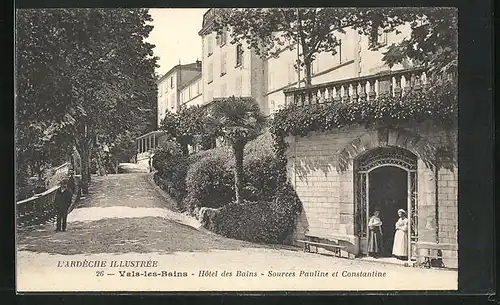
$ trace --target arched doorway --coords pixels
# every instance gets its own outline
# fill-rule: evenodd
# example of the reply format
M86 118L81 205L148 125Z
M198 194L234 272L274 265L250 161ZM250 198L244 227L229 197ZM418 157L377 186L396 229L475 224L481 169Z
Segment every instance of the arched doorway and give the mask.
M355 163L355 174L356 192L355 196L356 204L355 210L356 214L356 230L360 240L360 252L366 255L367 233L367 226L369 218L375 210L379 211L383 223L382 230L384 234L383 238L384 256L391 256L394 233L394 225L398 218L397 209L403 209L408 212L409 227L408 246L409 259L416 256L416 244L418 237L417 226L416 181L417 157L409 151L398 147L380 147L369 151L358 157Z

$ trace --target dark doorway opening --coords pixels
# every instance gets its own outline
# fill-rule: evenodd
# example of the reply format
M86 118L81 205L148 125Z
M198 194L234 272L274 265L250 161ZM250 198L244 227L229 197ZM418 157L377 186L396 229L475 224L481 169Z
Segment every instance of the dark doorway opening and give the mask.
M382 229L383 235L382 239L383 247L383 252L382 256L391 256L395 231L395 224L398 219L397 209L407 210L408 190L408 172L398 167L392 166L384 166L374 170L369 173L369 216L373 215L374 211L378 209L383 224Z

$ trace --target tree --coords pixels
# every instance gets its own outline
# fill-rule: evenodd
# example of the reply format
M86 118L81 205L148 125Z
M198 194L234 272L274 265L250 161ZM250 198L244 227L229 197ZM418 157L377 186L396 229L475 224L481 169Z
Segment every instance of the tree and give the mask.
M151 18L146 9L52 9L48 10L18 10L17 71L19 78L17 90L19 115L25 120L33 116L43 126L45 138L49 140L61 134L75 145L82 160L82 182L85 193L90 177L89 165L96 139L111 144L122 135L128 132L138 135L155 127L156 81L154 74L157 59L153 57L152 46L144 41L153 27L146 24Z
M204 149L209 149L206 142L210 142L209 139L215 139L220 133L215 125L212 124L206 117L206 108L195 105L188 107L182 107L178 113L174 113L167 111L160 125L160 129L166 132L167 137L174 140L180 144L184 156L189 154L188 146L200 145Z
M401 62L406 59L411 59L415 64L429 66L431 73L442 71L456 71L458 58L457 29L457 9L443 8L301 8L297 9L287 8L246 8L244 9L218 9L215 24L216 31L229 30L234 43L246 42L249 48L253 49L263 58L270 56L277 57L285 49L293 50L300 44L300 54L296 67L303 67L305 71L305 83L308 87L311 83L311 65L318 53L329 52L336 54L336 49L340 42L336 35L343 33L345 28L352 28L371 38L377 37L380 30L387 32L397 32L399 26L409 22L413 31L410 37L404 39L401 43L390 46L383 59L390 66ZM375 44L371 44L370 49L375 50L379 47Z
M381 30L385 32L399 32L398 27L404 24L409 24L411 28L411 35L405 38L399 43L390 45L384 55L383 59L389 66L409 60L415 65L427 67L430 74L435 75L445 73L456 74L458 64L458 18L457 9L453 8L372 8L368 9L360 9L352 19L353 28L358 30L362 34L371 36ZM372 44L370 49L377 50L379 46Z
M235 181L235 197L238 204L242 202L241 193L243 186L243 158L244 148L247 143L257 137L262 131L266 121L265 117L261 112L258 104L253 98L235 97L233 96L216 101L210 108L209 113L209 118L216 122L219 127L226 142L232 146L235 159L235 167L234 171Z
M290 8L247 8L237 9L219 9L215 23L215 30L229 29L233 43L246 42L249 48L254 49L263 59L270 56L277 57L284 50L288 49L293 50L300 44L300 55L296 63L296 69L305 68L305 86L311 85L311 65L319 52L330 52L335 56L337 47L341 41L335 36L339 33L344 33L343 27L349 20L350 14L345 14L346 9L332 8L300 8L296 9Z
M182 107L179 112L179 113L175 115L175 120L173 121L177 126L171 126L167 130L173 131L175 127L175 132L172 133L176 140L180 145L183 153L186 157L189 153L188 146L191 145L192 147L195 143L195 136L203 132L203 122L202 118L204 114L204 109L197 105L193 106L187 107Z

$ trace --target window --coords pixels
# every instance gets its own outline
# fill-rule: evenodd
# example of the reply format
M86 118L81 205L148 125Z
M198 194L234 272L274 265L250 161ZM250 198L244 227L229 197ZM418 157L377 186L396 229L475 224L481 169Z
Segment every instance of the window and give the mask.
M387 33L384 32L383 29L379 28L380 27L373 26L371 30L370 37L370 44L373 46L377 47L381 47L387 45Z
M188 88L188 99L191 99L192 96L191 87L190 85Z
M243 63L243 52L244 54L243 48L241 44L238 44L236 47L236 67L241 66Z
M207 74L207 83L210 84L213 80L213 63L209 63L208 65Z
M221 59L221 76L225 75L227 71L226 69L226 65L227 57L225 51L223 54L222 52Z
M200 94L200 83L202 82L198 81L196 83L196 95Z
M213 53L213 42L212 35L208 35L207 38L207 53L208 55L206 56L211 56Z
M164 88L162 84L160 84L158 89L158 93L159 97L162 97L164 92L163 91Z
M217 34L216 39L216 44L221 47L225 45L227 41L227 35L226 31L222 31L221 33Z
M174 87L174 79L172 75L170 78L170 88L173 89Z
M387 45L388 35L389 34L385 32L381 32L383 33L380 33L378 37L378 41L379 45L383 46Z

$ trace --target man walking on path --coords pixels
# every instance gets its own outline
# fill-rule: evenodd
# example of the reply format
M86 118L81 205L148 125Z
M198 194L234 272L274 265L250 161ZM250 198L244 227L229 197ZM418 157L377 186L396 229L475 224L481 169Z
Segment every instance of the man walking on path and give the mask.
M55 200L55 205L57 213L57 223L56 232L62 231L66 231L67 218L68 210L71 204L72 200L72 194L68 187L68 180L64 179L60 184L60 188L57 190Z

